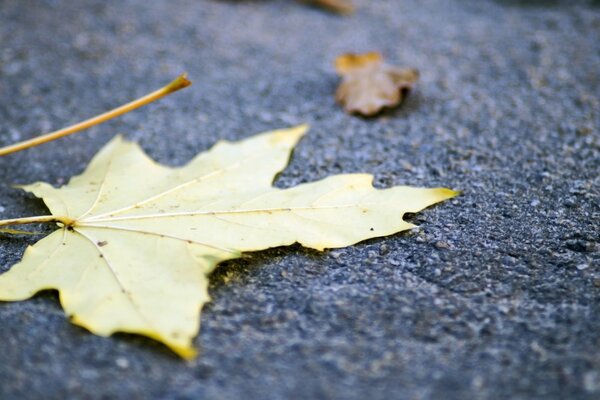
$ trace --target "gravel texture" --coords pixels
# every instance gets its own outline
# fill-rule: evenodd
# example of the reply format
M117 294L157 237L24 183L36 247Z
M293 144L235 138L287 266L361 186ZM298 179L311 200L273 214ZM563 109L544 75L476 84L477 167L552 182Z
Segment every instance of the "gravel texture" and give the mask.
M47 214L42 202L9 186L43 179L58 186L82 170L99 148L117 132L139 142L152 157L165 164L180 165L219 139L237 140L261 131L307 122L313 126L275 185L285 188L338 173L363 171L375 174L377 187L404 184L462 189L464 195L410 218L421 227L410 232L321 253L294 246L255 253L221 266L209 287L214 300L202 314L202 330L195 343L203 352L197 360L186 364L161 345L139 336L120 334L107 340L67 323L54 292L46 292L26 302L0 304L0 398L165 399L442 399L600 399L600 178L600 9L595 1L537 1L355 0L359 10L350 17L337 16L290 1L65 1L3 0L0 4L0 144L7 144L80 120L146 93L186 70L195 82L192 88L88 132L0 159L0 218ZM420 69L422 79L401 108L371 120L348 116L335 104L333 96L338 80L331 65L335 57L343 52L382 51L390 62ZM9 269L36 238L0 236L0 272Z

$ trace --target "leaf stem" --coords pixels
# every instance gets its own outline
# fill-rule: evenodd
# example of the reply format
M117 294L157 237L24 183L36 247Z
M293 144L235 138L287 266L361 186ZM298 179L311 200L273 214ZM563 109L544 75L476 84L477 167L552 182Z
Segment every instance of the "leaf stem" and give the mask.
M62 217L51 215L44 216L37 216L21 218L12 219L0 220L0 227L5 226L9 226L29 224L40 223L62 223L66 225L71 225L73 222L73 220L67 217Z
M160 89L146 95L138 99L109 111L76 124L44 135L12 145L0 148L0 156L6 155L45 143L83 130L102 123L150 103L192 84L187 78L186 74L182 74L173 81Z
M39 232L33 232L21 230L11 229L0 228L0 234L17 235L37 235L42 234Z

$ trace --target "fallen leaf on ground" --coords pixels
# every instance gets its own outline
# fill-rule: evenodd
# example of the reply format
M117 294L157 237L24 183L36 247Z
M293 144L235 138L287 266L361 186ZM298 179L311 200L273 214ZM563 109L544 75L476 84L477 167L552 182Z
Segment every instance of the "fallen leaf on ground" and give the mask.
M347 0L299 0L302 2L311 5L319 7L341 14L350 14L354 12L355 8L351 2Z
M430 189L401 186L380 190L372 187L372 175L362 174L339 175L287 189L272 188L272 180L286 165L293 148L307 129L306 125L293 128L264 133L236 143L220 142L182 168L171 168L155 163L135 144L116 137L98 153L84 172L59 189L45 183L31 184L22 188L43 199L53 215L1 221L0 226L39 222L56 222L60 228L27 249L21 262L0 276L0 301L22 301L45 289L59 289L60 302L72 322L104 337L118 331L142 334L163 342L183 358L193 358L196 353L191 341L199 331L199 311L209 299L207 277L219 262L239 257L241 253L297 243L318 250L343 247L370 238L388 235L414 227L402 219L404 213L415 213L428 206L455 196L456 192L444 188Z
M409 68L403 69L385 63L381 54L376 52L371 52L362 54L345 54L336 58L335 65L337 73L342 77L342 81L337 90L336 98L348 113L356 113L366 116L372 116L380 112L383 108L396 106L402 101L405 93L412 88L419 75L416 69Z

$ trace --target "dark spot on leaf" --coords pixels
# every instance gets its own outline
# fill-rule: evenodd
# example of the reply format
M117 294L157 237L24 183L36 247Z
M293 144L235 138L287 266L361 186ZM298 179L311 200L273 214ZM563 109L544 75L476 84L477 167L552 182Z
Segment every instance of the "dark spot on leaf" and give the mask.
M372 227L371 226L370 231L374 231L374 228Z
M97 244L99 247L103 247L107 245L109 243L106 241L101 241L97 242Z

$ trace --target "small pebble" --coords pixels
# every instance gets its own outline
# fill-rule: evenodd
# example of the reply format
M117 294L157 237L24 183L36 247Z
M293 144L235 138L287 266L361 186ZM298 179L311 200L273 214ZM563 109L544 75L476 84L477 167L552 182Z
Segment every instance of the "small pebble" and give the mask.
M571 197L570 197L565 200L564 205L569 208L575 207L577 204L575 198Z
M122 369L127 369L129 366L129 362L126 358L120 357L116 359L116 366Z
M448 243L442 241L438 241L435 243L435 247L439 249L449 249L449 247L450 247Z
M379 251L380 255L385 255L389 253L389 246L387 244L383 244L379 247Z

